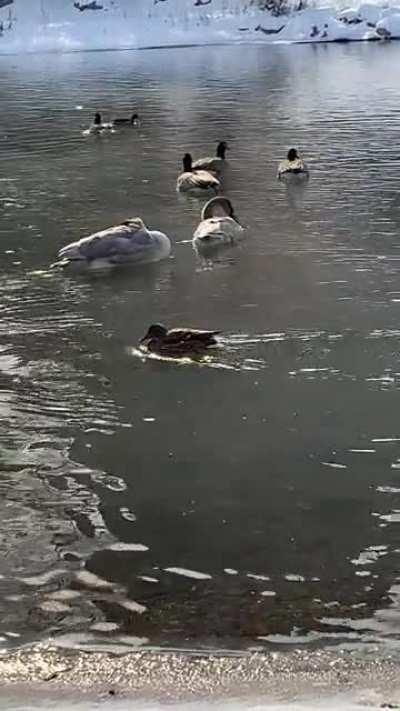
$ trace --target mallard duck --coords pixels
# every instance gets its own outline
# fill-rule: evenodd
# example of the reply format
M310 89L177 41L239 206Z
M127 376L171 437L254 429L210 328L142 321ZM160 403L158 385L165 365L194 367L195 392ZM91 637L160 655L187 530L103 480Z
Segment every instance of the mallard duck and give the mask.
M220 184L217 178L209 172L202 170L194 171L192 164L192 156L188 153L186 153L183 158L183 166L184 172L178 176L177 183L177 191L181 192L190 193L196 195L203 194L212 191L217 192L220 186Z
M199 330L188 328L179 328L168 330L163 324L153 324L149 328L145 336L140 340L140 344L146 347L148 351L162 355L181 356L204 352L211 347L217 345L216 337L221 331L215 331Z
M124 126L128 125L135 126L139 126L140 122L139 117L137 113L135 113L129 118L116 118L112 121L112 125L117 127L120 126Z
M223 141L218 143L216 151L216 156L212 157L201 158L193 163L193 169L198 170L208 170L215 171L218 173L222 170L225 160L225 156L226 150L230 150L226 142Z
M75 266L91 269L102 269L127 264L141 264L155 262L167 258L171 250L171 243L169 238L161 232L147 229L140 217L127 220L119 225L111 227L81 239L62 248L58 254L58 261L52 266L57 267Z
M208 201L201 211L201 220L193 236L193 246L197 252L203 254L216 248L235 244L242 238L243 229L235 215L231 201L227 198L222 196L217 196Z
M296 176L303 179L309 177L309 172L307 166L299 156L297 150L292 148L288 151L287 158L279 164L277 177L280 179L290 178L292 176Z

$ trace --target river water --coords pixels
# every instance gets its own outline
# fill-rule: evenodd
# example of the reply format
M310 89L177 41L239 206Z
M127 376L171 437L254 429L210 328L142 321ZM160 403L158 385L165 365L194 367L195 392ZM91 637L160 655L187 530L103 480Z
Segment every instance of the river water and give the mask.
M126 650L138 644L196 649L265 649L275 645L373 642L395 648L400 628L398 592L400 498L399 351L400 331L398 145L398 45L350 45L321 46L217 47L1 58L0 295L0 489L0 632L2 648L55 636L60 644L98 646L113 643ZM78 237L136 215L174 238L173 258L149 268L94 278L67 276L47 270L60 247ZM207 265L197 259L189 241L200 216L201 202L178 197L174 188L182 154L208 155L220 139L231 146L223 186L247 230L243 245ZM140 358L135 346L153 321L224 330L223 348L204 363L176 363ZM287 189L276 181L276 165L291 144L299 147L309 163L312 179L304 189ZM98 138L81 135L97 109L106 117L140 112L142 127Z

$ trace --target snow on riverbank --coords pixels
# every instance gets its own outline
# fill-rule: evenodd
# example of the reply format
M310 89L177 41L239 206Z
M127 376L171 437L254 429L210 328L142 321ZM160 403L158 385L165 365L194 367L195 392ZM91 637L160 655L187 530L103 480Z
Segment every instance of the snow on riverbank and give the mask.
M35 709L50 710L56 705L58 711L86 711L101 708L117 711L162 711L261 711L265 709L280 711L310 711L321 710L354 711L363 709L397 708L400 702L399 661L392 654L380 654L377 648L362 651L316 650L297 650L291 653L248 654L195 652L191 653L146 651L125 654L113 653L112 649L100 651L61 650L44 643L33 647L26 647L10 654L0 655L0 709L27 711Z
M78 702L77 698L71 699L57 700L57 711L93 711L97 710L112 711L262 711L266 709L270 711L360 711L367 708L371 711L376 711L382 708L379 703L371 703L366 700L362 701L344 696L337 696L330 698L318 698L278 703L262 698L252 702L247 699L231 701L181 703L176 705L166 702L142 702L132 699L117 700L113 698ZM9 711L54 711L54 699L31 700L0 698L0 708Z
M210 0L206 3L195 3L191 0L166 0L155 2L147 0L104 0L100 3L73 3L68 0L8 0L3 6L0 1L0 53L52 50L65 51L88 49L135 48L176 45L244 42L248 43L335 42L400 38L400 4L377 3L346 7L342 4L330 7L319 7L324 0L309 0L310 8L275 17L268 11L262 10L254 3L247 3L242 0Z
M265 22L253 30L263 33L265 38L269 38L269 42L342 42L400 38L400 6L387 7L365 3L357 7L344 9L336 12L334 8L324 7L293 12L291 16L284 18L273 18L273 29ZM281 29L276 28L277 20L280 21ZM249 29L249 37L253 35Z

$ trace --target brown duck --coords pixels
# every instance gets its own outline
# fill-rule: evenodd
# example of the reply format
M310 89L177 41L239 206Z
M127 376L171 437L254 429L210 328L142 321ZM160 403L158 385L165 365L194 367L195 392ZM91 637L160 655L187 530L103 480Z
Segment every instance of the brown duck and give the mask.
M163 324L153 324L149 328L146 334L140 341L141 344L145 345L148 351L163 355L180 356L204 353L210 347L217 345L216 337L221 331L215 331L199 330L187 328L177 328L168 330Z

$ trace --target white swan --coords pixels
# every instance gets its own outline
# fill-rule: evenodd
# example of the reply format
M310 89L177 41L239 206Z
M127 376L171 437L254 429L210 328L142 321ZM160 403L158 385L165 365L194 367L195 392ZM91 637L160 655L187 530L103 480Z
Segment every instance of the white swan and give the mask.
M54 263L52 267L63 267L72 266L89 269L104 269L129 264L142 264L160 261L168 257L171 251L171 243L169 238L162 232L147 229L140 217L127 220L121 224L90 235L66 246L58 252L58 261Z
M194 233L193 238L193 245L195 250L203 256L221 247L232 246L238 243L242 237L243 232L243 228L238 221L235 215L231 201L227 197L218 196L209 200L203 208L201 215L201 221Z
M183 158L183 164L184 172L178 176L177 183L177 191L188 193L195 195L209 194L211 192L219 192L220 184L217 178L208 171L201 170L195 171L192 165L192 156L188 153L186 153Z

